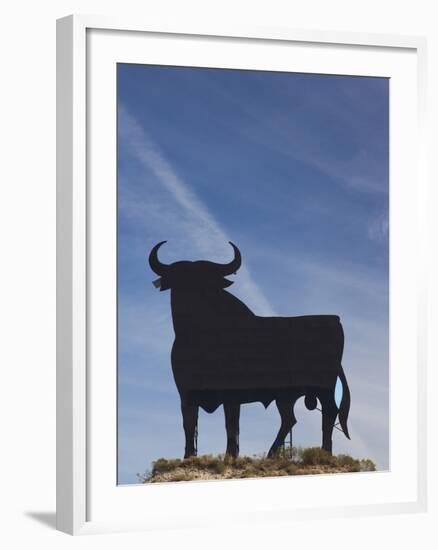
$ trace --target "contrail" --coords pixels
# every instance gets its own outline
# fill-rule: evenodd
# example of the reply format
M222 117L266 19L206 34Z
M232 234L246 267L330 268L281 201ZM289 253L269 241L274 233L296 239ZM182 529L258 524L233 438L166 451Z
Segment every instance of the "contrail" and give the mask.
M223 250L229 238L206 206L175 171L169 162L140 125L123 105L119 105L118 124L120 138L123 140L123 144L134 158L146 169L154 174L158 181L171 195L174 200L190 220L189 227L185 226L184 231L202 255L208 257L215 249ZM242 297L253 309L256 314L270 316L276 315L269 302L253 279L247 268L242 267L239 273L239 280Z

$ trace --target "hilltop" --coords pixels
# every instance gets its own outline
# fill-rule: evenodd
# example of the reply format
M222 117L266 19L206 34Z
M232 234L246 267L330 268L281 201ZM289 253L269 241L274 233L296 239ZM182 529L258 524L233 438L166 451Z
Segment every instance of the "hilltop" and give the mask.
M295 475L321 474L372 471L376 470L375 464L369 459L356 459L348 455L332 455L317 447L303 449L283 450L273 458L268 458L264 455L258 456L242 456L234 459L228 456L220 455L203 455L186 459L169 459L161 458L153 462L153 466L151 471L138 476L142 483L151 483L177 481L272 477Z

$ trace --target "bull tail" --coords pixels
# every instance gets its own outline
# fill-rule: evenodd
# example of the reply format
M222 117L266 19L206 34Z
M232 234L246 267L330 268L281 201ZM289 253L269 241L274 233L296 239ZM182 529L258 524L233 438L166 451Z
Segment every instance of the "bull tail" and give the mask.
M350 439L347 423L350 406L350 392L345 374L341 364L340 368L339 375L342 385L342 397L339 409L339 422L344 433L347 438Z

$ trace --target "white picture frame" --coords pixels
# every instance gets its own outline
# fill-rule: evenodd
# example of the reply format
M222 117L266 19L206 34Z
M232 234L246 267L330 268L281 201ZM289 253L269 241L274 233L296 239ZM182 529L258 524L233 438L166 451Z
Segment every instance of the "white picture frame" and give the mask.
M208 525L222 521L248 521L425 511L426 507L426 302L425 243L426 219L423 128L425 115L425 39L411 37L263 28L180 28L168 27L152 28L138 21L75 15L57 21L57 529L71 534ZM196 45L203 41L213 45L197 62L201 66L230 66L222 57L225 51L235 59L234 63L260 68L260 62L273 71L290 58L287 48L296 47L296 68L312 73L312 49L327 50L326 72L334 71L347 56L365 74L392 77L401 95L393 95L391 148L391 184L397 176L397 186L391 185L391 287L391 364L403 365L396 371L391 369L391 427L392 471L336 476L309 476L299 479L281 479L169 484L144 487L117 487L115 483L115 389L111 366L104 372L101 364L114 362L115 337L114 322L102 300L113 292L115 281L115 234L111 230L115 211L114 188L90 184L99 181L115 181L115 117L108 122L108 114L114 105L115 88L97 110L93 94L113 86L114 63L122 61L151 62L184 64L183 55L200 55ZM203 502L213 493L219 504L212 515L199 508L186 514L180 502ZM400 423L404 391L411 385L415 396L412 417ZM400 458L404 424L409 427L416 443ZM100 292L95 292L100 269L114 269ZM104 247L97 247L100 228L110 229ZM303 498L298 502L284 495L285 484ZM228 503L241 499L240 510L220 505L225 498ZM310 492L320 495L317 504L303 497ZM108 209L98 207L106 193ZM410 232L404 221L410 212ZM106 358L102 342L106 342L109 354ZM253 47L261 53L255 60ZM417 262L412 262L411 252L417 255ZM339 496L332 502L334 488Z

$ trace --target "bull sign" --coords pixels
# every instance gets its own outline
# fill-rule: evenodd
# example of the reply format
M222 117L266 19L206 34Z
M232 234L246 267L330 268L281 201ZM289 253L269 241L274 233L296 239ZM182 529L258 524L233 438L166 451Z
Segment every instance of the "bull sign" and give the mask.
M240 406L245 403L260 402L266 407L274 400L281 418L281 426L268 454L270 457L284 442L285 438L296 422L294 411L295 402L304 395L307 409L314 410L319 399L322 412L322 448L332 453L332 433L337 417L345 437L349 438L347 422L350 405L350 393L342 365L344 335L339 316L333 315L317 315L293 317L263 317L255 315L246 305L224 289L233 284L226 277L237 272L241 265L241 254L237 246L230 242L234 252L234 258L230 263L220 264L208 261L178 261L168 265L158 260L158 250L166 241L157 244L150 253L149 260L150 268L160 277L152 283L162 291L170 290L172 314L175 337L171 353L173 375L180 395L185 439L185 458L196 455L196 435L199 407L210 413L222 405L224 409L227 438L226 453L234 457L239 454L239 426ZM335 400L335 387L338 376L342 384L342 398L339 409Z

